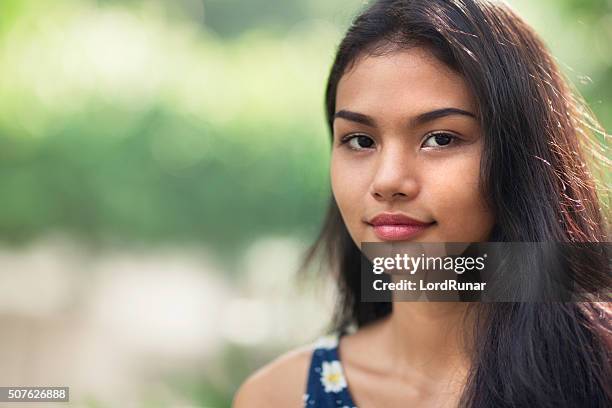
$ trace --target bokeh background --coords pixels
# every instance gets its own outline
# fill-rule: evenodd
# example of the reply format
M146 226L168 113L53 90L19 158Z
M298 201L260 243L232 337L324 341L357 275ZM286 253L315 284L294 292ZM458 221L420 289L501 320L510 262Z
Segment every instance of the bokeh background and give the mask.
M71 407L229 407L235 390L247 375L286 350L314 340L326 326L333 304L333 286L326 278L295 279L300 257L318 231L329 194L328 171L328 137L323 118L323 87L340 36L364 2L347 0L0 0L0 385L71 386ZM543 36L568 77L582 93L606 129L612 124L612 0L518 0L510 2Z

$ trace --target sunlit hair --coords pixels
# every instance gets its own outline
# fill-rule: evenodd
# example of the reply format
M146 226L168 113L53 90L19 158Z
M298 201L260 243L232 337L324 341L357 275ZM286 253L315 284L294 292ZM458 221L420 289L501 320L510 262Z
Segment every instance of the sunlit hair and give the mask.
M326 88L326 116L332 136L337 86L341 78L361 57L382 55L415 47L423 48L463 77L477 101L479 118L484 135L479 188L497 219L489 240L496 242L607 242L608 235L609 192L595 182L603 179L610 165L605 149L608 137L582 100L561 74L553 58L535 32L505 4L491 1L463 0L380 0L371 4L353 22L338 48ZM469 378L461 400L464 407L539 407L612 406L609 312L607 307L593 303L496 303L474 307L479 323L475 329L476 344ZM392 309L392 303L363 303L358 301L360 288L360 251L350 237L332 195L320 236L306 255L304 265L309 265L321 252L337 277L339 294L332 330L346 330L351 326L359 328L388 315ZM588 265L604 274L609 272L609 264Z

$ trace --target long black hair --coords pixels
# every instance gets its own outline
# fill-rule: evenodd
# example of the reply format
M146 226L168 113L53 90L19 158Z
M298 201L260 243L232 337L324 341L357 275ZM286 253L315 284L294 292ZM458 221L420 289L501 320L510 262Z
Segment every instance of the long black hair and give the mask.
M606 191L599 188L593 173L609 165L600 139L607 137L582 100L561 74L550 53L534 31L505 4L483 0L377 0L356 17L339 46L329 77L326 90L326 115L331 134L338 82L360 56L379 55L412 47L422 47L464 78L477 101L484 140L479 187L497 218L489 240L497 242L606 242L608 235ZM461 398L461 407L612 407L610 323L609 303L560 303L497 303L476 305L477 323L474 328L475 345L470 373ZM392 303L359 303L360 283L359 278L360 252L350 236L332 195L321 233L306 255L304 265L310 264L321 251L337 277L339 296L331 329L343 331L351 327L361 327L392 313Z

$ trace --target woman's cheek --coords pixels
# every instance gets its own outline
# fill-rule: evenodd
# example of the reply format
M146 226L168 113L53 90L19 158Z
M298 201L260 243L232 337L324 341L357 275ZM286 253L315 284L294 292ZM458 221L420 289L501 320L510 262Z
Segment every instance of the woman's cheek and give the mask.
M343 219L348 229L350 234L355 242L363 241L363 233L362 222L363 210L362 206L368 192L367 176L369 172L356 164L346 160L336 160L332 157L330 171L332 190L335 199Z
M485 240L493 225L494 221L490 212L486 207L478 186L478 168L462 166L448 172L455 177L447 177L445 181L436 183L435 192L432 196L432 202L434 210L434 216L438 223L438 233L441 241L452 242L475 242Z
M487 207L479 188L480 170L480 155L476 145L473 151L464 151L464 154L446 162L444 166L437 166L438 171L443 169L443 174L439 173L430 181L437 180L432 185L432 193L428 200L433 206L433 215L439 224L437 233L439 240L447 242L471 242L486 241L493 227L495 221L491 212ZM430 174L434 174L435 170L431 169Z

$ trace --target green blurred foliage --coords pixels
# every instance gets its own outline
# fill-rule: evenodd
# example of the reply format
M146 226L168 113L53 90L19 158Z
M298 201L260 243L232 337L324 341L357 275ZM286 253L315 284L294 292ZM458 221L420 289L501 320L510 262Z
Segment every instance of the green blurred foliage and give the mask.
M4 191L0 207L0 237L8 242L22 242L58 229L95 244L107 242L207 242L227 252L263 234L293 234L310 238L316 233L328 198L328 133L323 120L323 86L336 44L349 21L362 5L360 1L194 0L175 1L57 0L50 2L31 0L3 0L0 9L0 179ZM612 52L612 15L609 1L546 0L538 3L518 0L511 3L533 24L550 46L570 78L584 94L605 126L612 124Z
M323 42L339 35L335 28L313 20L295 28L282 40L266 34L246 33L237 40L221 41L192 25L169 22L159 9L127 12L116 5L104 6L74 2L52 10L53 23L31 9L12 30L0 55L0 64L5 67L0 115L0 180L5 192L0 208L0 227L6 240L23 241L52 230L64 230L95 243L119 239L127 241L205 241L219 244L219 250L254 239L263 233L315 233L327 194L327 136L322 119L322 86L331 45L322 53Z

